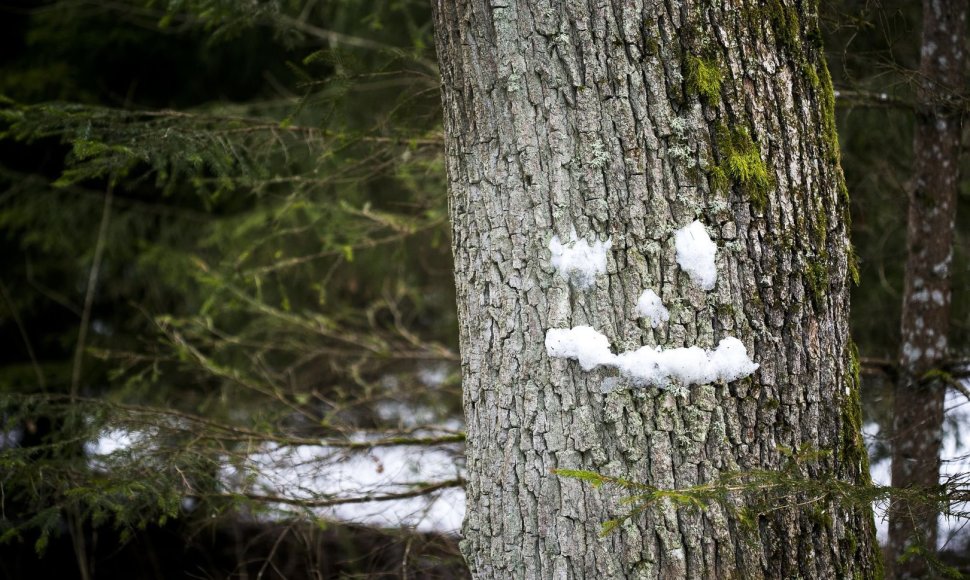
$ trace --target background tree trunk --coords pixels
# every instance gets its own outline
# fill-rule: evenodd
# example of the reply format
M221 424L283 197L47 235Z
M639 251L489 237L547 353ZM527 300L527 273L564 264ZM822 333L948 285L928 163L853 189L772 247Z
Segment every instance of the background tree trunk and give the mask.
M871 511L821 502L774 511L745 528L735 514L713 506L701 512L659 505L601 539L598 523L622 514L621 492L556 477L552 469L585 469L672 489L700 484L726 471L780 467L783 447L808 446L833 452L813 466L810 476L866 483L869 469L860 434L860 411L847 322L850 261L847 206L833 118L833 95L810 3L709 3L633 0L596 3L533 1L435 0L434 17L442 78L467 431L468 501L462 550L478 578L653 578L868 577L878 574ZM615 351L647 345L712 347L728 334L740 338L760 368L752 377L732 383L689 387L686 397L653 387L602 392L609 370L582 371L575 362L547 357L543 342L546 330L587 324L608 335ZM612 239L607 272L591 289L579 290L553 272L548 247L553 234L567 239L573 227L583 239ZM715 290L701 291L676 265L672 232L700 218L719 247ZM656 290L671 311L671 321L655 329L636 315L637 296L647 287Z
M965 88L967 0L924 0L921 61L917 84L916 126L913 146L915 163L910 195L906 270L901 327L900 377L894 396L892 487L921 487L932 493L939 484L940 460L946 381L941 373L930 372L942 367L947 355L951 298L951 267L961 144L963 97ZM900 563L897 559L911 549L936 552L938 513L932 501L916 505L895 502L890 512L889 559L894 578L924 578L929 572L926 559L915 555Z

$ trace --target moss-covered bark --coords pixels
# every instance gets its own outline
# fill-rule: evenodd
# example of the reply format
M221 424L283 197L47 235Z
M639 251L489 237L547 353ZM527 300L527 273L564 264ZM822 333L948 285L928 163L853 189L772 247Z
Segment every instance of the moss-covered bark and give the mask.
M616 492L554 477L553 469L587 470L668 488L697 485L730 470L778 467L786 449L812 448L832 451L810 467L813 476L862 483L869 477L859 430L857 381L853 378L847 325L849 262L846 201L833 128L831 87L817 41L816 16L804 2L732 3L657 1L607 2L439 0L434 3L437 44L442 74L468 440L468 506L462 550L478 578L687 578L874 577L878 572L871 511L824 502L758 515L712 507L701 512L663 506L647 511L601 539L598 524L625 512ZM740 382L689 387L685 395L658 389L601 388L616 381L606 370L583 371L572 361L548 358L542 344L546 329L587 324L606 334L619 351L648 345L713 347L727 335L739 337L762 368ZM607 274L586 291L575 288L552 271L547 247L554 234L566 239L574 227L580 237L613 240ZM677 268L672 233L696 219L702 220L718 245L718 280L713 292L701 291ZM672 312L670 322L655 329L635 315L636 298L645 287L655 289ZM782 10L780 17L753 18L755 9Z

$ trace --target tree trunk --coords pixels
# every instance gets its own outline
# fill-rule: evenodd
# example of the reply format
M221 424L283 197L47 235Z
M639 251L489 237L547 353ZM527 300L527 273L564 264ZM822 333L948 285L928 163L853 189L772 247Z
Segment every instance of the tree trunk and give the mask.
M860 437L860 409L847 322L850 261L846 197L833 118L834 99L811 4L626 0L595 3L540 0L434 0L436 40L441 70L467 428L468 487L463 552L476 578L690 578L870 577L878 574L871 510L827 502L777 509L746 526L740 513L714 505L699 511L658 504L601 538L599 523L624 514L623 491L556 477L554 469L584 469L669 489L705 483L728 471L781 467L787 447L832 451L811 468L811 476L868 483L868 460ZM573 360L550 358L543 344L547 330L587 325L606 335L617 352L652 345L713 349L725 336L739 337L760 369L743 380L677 388L637 387L608 367L585 370ZM573 230L587 242L611 240L606 270L589 288L556 274L549 249L553 235L568 241ZM718 246L716 284L710 292L700 287L677 265L674 232L698 219ZM670 311L670 319L654 328L635 313L639 294L653 288Z
M892 487L922 488L933 494L938 486L946 383L942 374L930 372L941 368L947 354L951 297L951 266L962 131L960 98L965 90L967 0L924 0L921 63L917 84L917 110L914 143L914 176L911 184L908 224L908 247L901 327L900 377L894 396ZM915 552L903 562L898 559L909 551L935 553L938 515L935 504L929 501L917 504L894 503L889 517L889 559L894 578L924 578L928 573L927 560Z

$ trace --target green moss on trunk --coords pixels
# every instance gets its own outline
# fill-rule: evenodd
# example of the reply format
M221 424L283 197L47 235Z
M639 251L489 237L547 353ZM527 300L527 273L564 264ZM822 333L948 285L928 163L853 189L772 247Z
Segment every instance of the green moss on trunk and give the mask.
M764 210L767 204L768 192L775 184L757 146L745 128L728 129L724 124L717 127L716 145L722 161L716 167L709 169L708 174L713 189L726 189L728 178L739 187L749 198L752 203L759 211Z
M690 55L685 58L687 90L689 94L699 95L709 103L716 103L720 98L723 73L715 59L705 59Z

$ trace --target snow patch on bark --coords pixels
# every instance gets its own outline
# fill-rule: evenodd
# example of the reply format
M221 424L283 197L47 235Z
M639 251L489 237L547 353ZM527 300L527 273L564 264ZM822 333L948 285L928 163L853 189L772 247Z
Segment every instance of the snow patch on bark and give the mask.
M600 366L615 368L638 385L666 386L672 382L684 385L708 384L717 381L731 382L751 374L760 367L749 358L742 342L733 337L723 338L715 350L706 350L695 346L669 349L648 346L614 355L610 350L608 338L589 326L580 326L569 329L550 329L546 334L545 343L548 355L553 358L563 358L577 360L582 368L588 371Z
M637 303L637 312L640 316L650 318L651 322L651 326L655 328L663 322L667 322L670 318L669 312L662 302L659 296L653 290L647 289L640 296Z
M579 239L574 229L568 242L562 242L558 236L554 236L550 242L549 249L552 254L551 263L563 278L572 282L579 288L587 288L594 285L596 276L606 274L607 253L613 244L609 238L604 242L595 239L591 245L586 239Z
M704 290L712 290L716 284L717 272L715 265L715 257L717 248L708 235L701 221L695 221L675 232L676 259L681 268L688 274L692 281Z
M729 336L721 340L713 351L695 346L664 349L660 346L644 346L635 350L613 354L607 337L590 326L583 325L570 328L555 328L547 330L545 338L546 351L549 357L577 360L585 372L601 366L613 368L636 385L662 387L700 385L719 381L730 382L752 375L760 366L751 360L743 343L735 337ZM582 287L592 285L597 274L606 273L606 253L611 245L611 241L588 243L573 232L570 241L565 244L554 236L549 246L552 256L552 263L563 277ZM717 279L715 260L717 248L700 221L695 221L675 232L676 259L681 269L687 273L693 282L705 290L713 290ZM646 288L639 296L636 307L638 315L650 318L654 328L670 320L670 314L655 291ZM613 377L602 385L606 392L615 388L617 381Z
M587 371L601 365L611 365L615 360L616 356L612 354L608 338L589 326L578 326L570 329L551 329L546 332L545 344L548 356L555 358L565 358L577 360L582 368Z

